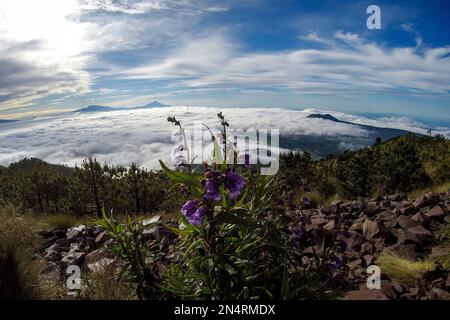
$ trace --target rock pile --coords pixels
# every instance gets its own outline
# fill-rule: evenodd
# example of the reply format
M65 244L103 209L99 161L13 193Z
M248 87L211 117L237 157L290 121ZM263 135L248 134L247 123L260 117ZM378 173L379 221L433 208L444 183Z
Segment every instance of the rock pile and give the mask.
M69 265L77 265L85 271L91 271L98 270L114 261L108 254L106 248L112 241L105 231L96 226L88 227L81 225L79 226L70 228L66 230L55 230L42 232L41 234L45 241L43 245L43 256L47 263L46 272L55 280L64 280L65 272Z
M368 266L377 264L377 256L386 251L394 251L411 260L418 260L450 255L449 247L443 247L439 238L439 234L444 224L450 223L450 192L445 194L429 193L411 201L401 195L392 195L366 201L336 202L329 206L306 210L301 210L297 213L306 219L305 228L307 233L306 237L311 237L311 232L316 233L321 230L333 233L339 232L336 236L345 249L342 259L346 264L348 272L346 278L347 284L355 289L346 295L345 299L450 299L450 273L437 263L433 271L425 273L422 279L416 284L406 284L390 278L381 270L382 275L381 290L367 290L367 276L366 271ZM310 248L304 248L303 253L311 252ZM340 231L335 230L338 223L341 227Z
M450 223L450 193L429 193L412 201L401 195L392 195L370 200L362 200L346 202L336 202L329 206L323 206L316 209L303 209L291 212L291 222L301 220L301 235L297 245L303 257L307 259L312 257L322 244L318 239L320 234L331 234L342 247L340 259L343 265L338 267L346 270L345 277L346 287L352 289L343 299L450 299L450 272L437 262L433 271L425 273L419 282L406 284L385 274L382 269L381 290L370 290L366 288L367 276L366 271L368 266L377 264L377 256L386 251L394 251L411 260L418 260L428 258L434 259L450 255L449 246L443 246L438 234L444 225ZM43 249L43 256L48 264L47 271L56 279L63 280L66 268L70 265L79 265L84 272L100 271L107 266L118 262L105 248L113 242L104 230L97 226L88 227L81 225L65 230L54 230L41 233L46 240ZM155 265L159 268L179 260L182 253L176 244L176 236L159 225L144 232L143 237L150 244L159 246L158 254L145 261L150 266ZM160 221L158 216L142 221L144 225Z
M45 239L42 248L42 256L46 263L45 274L55 281L63 281L67 276L66 271L68 266L73 265L79 266L82 272L101 272L110 267L116 270L120 269L122 263L108 250L108 246L114 245L114 241L100 226L90 226L81 225L62 230L54 230L41 232L41 236ZM179 249L176 248L173 243L176 237L174 234L169 232L161 226L155 226L144 231L141 238L150 245L159 245L157 257L158 266L166 265L172 262L178 261L180 257ZM143 226L157 222L162 218L159 216L156 216L142 221ZM155 262L149 257L146 261L149 265Z

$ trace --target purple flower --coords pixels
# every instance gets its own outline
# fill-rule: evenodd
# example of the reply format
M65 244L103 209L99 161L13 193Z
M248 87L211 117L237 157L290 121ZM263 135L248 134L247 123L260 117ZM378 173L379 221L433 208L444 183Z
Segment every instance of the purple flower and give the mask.
M202 222L203 218L207 212L208 211L207 207L203 206L200 206L195 212L193 216L189 219L188 220L191 224L196 225L200 225Z
M180 211L188 219L194 215L196 210L197 210L197 200L189 200L183 205Z
M181 209L181 213L185 216L189 223L193 224L194 225L200 225L202 221L204 216L207 212L207 207L203 206L201 206L197 208L198 204L197 200L189 200L189 201L185 203Z
M207 179L206 182L205 186L206 188L206 193L204 197L207 200L218 202L221 199L218 183L219 182L213 179Z
M230 171L228 171L225 175L225 186L228 190L230 199L232 199L240 195L241 193L242 188L244 187L245 183L244 179L239 175L234 172Z

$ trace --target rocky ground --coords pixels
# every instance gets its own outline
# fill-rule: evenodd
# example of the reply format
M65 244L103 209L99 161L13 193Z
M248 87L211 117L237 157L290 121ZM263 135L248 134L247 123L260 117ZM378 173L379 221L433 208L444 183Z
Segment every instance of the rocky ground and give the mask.
M443 245L439 235L443 225L450 223L450 192L445 194L429 193L411 201L401 195L391 195L376 199L347 202L338 202L316 209L305 209L294 211L295 215L302 217L304 231L302 237L307 245L301 246L302 253L308 258L320 244L312 242L315 234L322 232L328 232L336 235L336 239L344 244L342 260L345 264L347 287L351 289L343 299L450 299L450 272L438 263L416 283L405 284L382 273L381 290L369 290L366 286L367 275L366 270L369 265L377 265L377 257L386 250L393 250L413 260L430 258L435 259L440 256L450 255L449 247ZM99 226L88 227L81 225L65 230L53 230L40 233L45 240L42 250L42 255L47 265L45 272L55 280L61 282L64 278L67 265L79 265L83 272L96 272L119 262L105 249L113 241ZM145 232L146 241L158 242L160 248L158 260L164 265L178 260L181 254L175 244L176 237L160 227L155 227ZM157 221L161 217L154 217L152 221Z

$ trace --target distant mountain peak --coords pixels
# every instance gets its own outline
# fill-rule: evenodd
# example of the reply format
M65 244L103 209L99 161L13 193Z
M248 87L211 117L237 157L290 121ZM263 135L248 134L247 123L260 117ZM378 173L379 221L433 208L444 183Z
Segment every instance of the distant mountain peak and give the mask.
M132 109L136 109L151 108L167 107L170 105L163 104L155 100L143 106L137 107Z
M75 112L79 112L83 113L90 112L96 112L109 111L114 110L113 108L105 106L99 105L91 105L84 108L76 110Z
M145 109L156 108L165 107L169 107L169 105L163 104L155 100L143 106L134 107L130 108L118 107L112 107L100 105L92 105L73 111L76 112L85 113L104 112L109 111L128 110Z
M330 114L311 114L306 117L308 118L314 118L328 120L336 122L340 122L342 121L336 118Z

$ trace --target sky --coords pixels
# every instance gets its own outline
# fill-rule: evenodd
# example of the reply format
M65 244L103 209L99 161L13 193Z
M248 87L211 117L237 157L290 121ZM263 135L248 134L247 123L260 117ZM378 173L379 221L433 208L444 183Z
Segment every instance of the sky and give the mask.
M339 1L305 0L301 1L251 0L140 0L0 0L0 119L10 119L68 111L95 104L125 107L139 106L156 99L166 104L220 107L251 107L318 108L356 114L395 114L417 118L450 120L450 4L449 0L415 1ZM377 4L381 10L381 30L369 30L366 26L367 6Z

